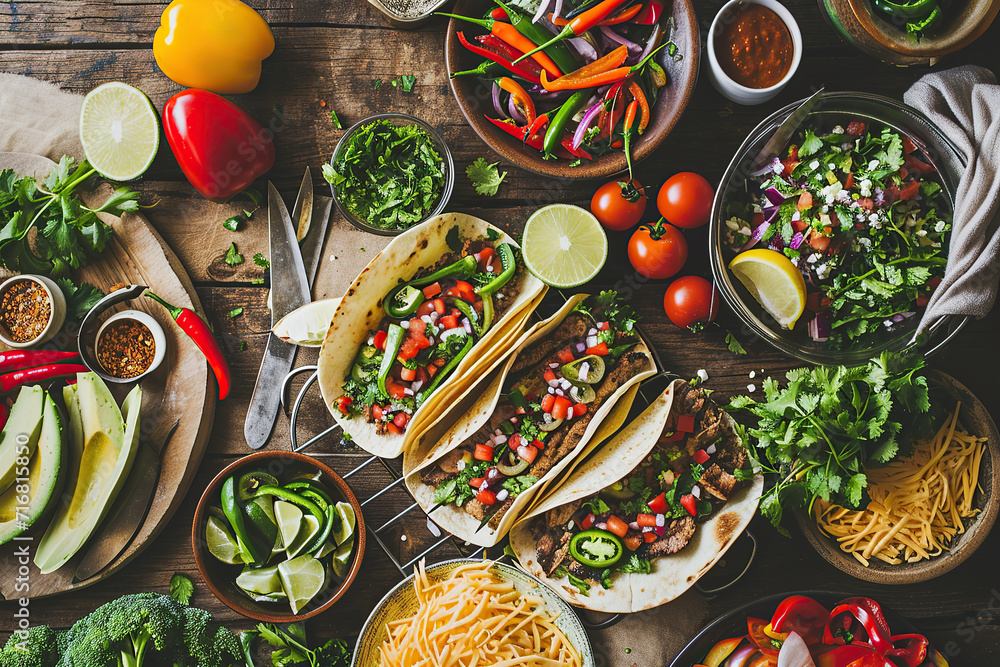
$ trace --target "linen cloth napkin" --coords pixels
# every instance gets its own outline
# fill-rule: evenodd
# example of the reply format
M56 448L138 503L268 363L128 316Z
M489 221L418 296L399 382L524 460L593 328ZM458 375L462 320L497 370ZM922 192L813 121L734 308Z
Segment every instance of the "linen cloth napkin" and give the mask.
M1000 215L1000 88L993 73L982 67L963 66L923 76L904 95L904 102L925 114L958 148L967 165L957 189L948 261L943 281L931 297L917 329L922 333L946 315L966 315L982 318L990 311L996 298L1000 276Z
M29 77L0 72L0 152L17 152L41 155L58 162L62 155L69 155L79 160L83 158L83 151L79 136L79 120L83 99L81 95L63 91L53 84Z

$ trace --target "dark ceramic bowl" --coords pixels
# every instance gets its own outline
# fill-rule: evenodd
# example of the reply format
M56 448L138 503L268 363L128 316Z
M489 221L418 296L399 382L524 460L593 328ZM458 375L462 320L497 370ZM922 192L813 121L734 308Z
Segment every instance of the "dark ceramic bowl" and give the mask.
M823 558L842 571L858 579L879 584L912 584L929 580L954 569L974 553L987 537L996 519L1000 505L996 500L1000 494L1000 467L997 463L1000 452L1000 434L985 405L963 385L952 377L940 371L932 370L927 374L933 391L942 399L947 396L946 412L953 410L955 402L961 401L959 421L970 434L987 438L987 448L981 464L978 488L973 500L973 506L981 512L971 520L966 520L966 532L956 536L945 553L924 561L891 565L874 558L866 568L850 554L843 552L834 540L822 532L809 514L803 511L796 513L796 520L810 543Z
M566 160L545 160L540 152L505 134L486 119L484 115L496 116L492 105L491 88L480 80L473 77L450 78L451 89L466 120L485 143L506 160L528 171L547 176L566 179L591 179L604 178L624 171L628 168L624 153L618 149L571 168ZM677 46L682 59L678 62L664 55L658 61L667 73L667 85L660 90L652 110L652 119L642 136L633 144L632 157L633 166L651 154L673 129L687 105L694 90L699 66L700 42L698 25L692 0L672 0L660 20L665 31L671 16L675 26L668 36ZM469 40L484 31L477 26L452 19L448 27L445 50L448 73L472 69L478 66L482 59L462 46L455 33L462 30ZM496 5L488 0L457 0L452 13L467 16L481 16Z
M283 451L253 453L234 462L221 471L207 487L197 505L192 528L192 543L196 563L202 577L215 596L233 610L249 618L270 623L288 623L302 621L313 617L328 609L344 596L359 572L365 551L366 532L361 505L345 481L329 467L313 458L299 453ZM322 590L297 614L292 614L286 602L256 602L234 584L243 566L226 564L218 560L209 552L205 537L205 531L211 506L219 506L222 485L228 477L256 470L268 472L278 478L297 473L319 473L321 482L331 491L334 501L342 500L350 503L356 515L355 545L353 559L346 576L340 580L328 575L326 589Z

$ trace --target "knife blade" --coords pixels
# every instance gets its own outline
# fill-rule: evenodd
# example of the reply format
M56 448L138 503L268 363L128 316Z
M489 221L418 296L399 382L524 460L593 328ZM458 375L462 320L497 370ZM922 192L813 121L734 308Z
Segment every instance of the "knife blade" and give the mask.
M310 271L306 272L295 229L279 194L269 182L269 213L271 248L271 284L272 326L288 312L310 301L311 276L315 275L314 262L318 267L318 260L329 218L329 206L320 224L320 232L306 237L306 244L320 249L314 251L318 257L310 257ZM247 444L253 449L259 449L265 445L273 429L280 406L280 382L292 368L296 347L281 341L276 335L270 334L245 422L244 434ZM300 225L311 226L313 206L305 207L305 200L315 203L311 194L312 181L303 179L294 209L298 211ZM276 268L292 266L292 270L279 272Z
M762 168L782 151L806 118L819 102L826 87L822 87L799 105L780 125L751 164L750 171L754 172Z
M303 177L292 214L292 218L296 225L296 235L297 241L301 244L306 237L310 228L313 212L313 199L314 195L311 168L307 166Z
M153 496L157 488L161 467L161 455L179 426L178 418L159 442L143 440L140 444L131 470L117 498L112 511L104 520L74 575L74 583L88 579L101 571L116 559L132 541L147 516Z

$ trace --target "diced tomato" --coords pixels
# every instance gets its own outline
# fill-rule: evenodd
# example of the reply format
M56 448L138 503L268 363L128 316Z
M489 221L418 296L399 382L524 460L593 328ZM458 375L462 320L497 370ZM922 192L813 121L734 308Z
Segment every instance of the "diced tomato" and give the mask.
M489 489L484 489L486 490L479 491L476 496L477 500L483 504L489 506L491 506L496 503L497 499L495 493Z
M623 520L617 516L611 515L607 520L607 530L621 538L625 537L628 531L628 524Z
M426 299L431 299L439 295L442 291L440 283L436 282L432 284L427 286L422 289L423 294Z
M384 351L387 337L387 332L380 330L374 336L373 340L373 344L379 351Z
M787 176L791 176L794 169L801 163L796 159L789 158L781 161L783 168L783 175Z
M534 439L531 444L535 447L540 450L544 450L545 447L543 441L538 439Z
M574 360L574 356L572 352L568 346L557 352L557 357L562 364L566 364L571 362Z
M417 375L416 369L410 369L405 367L400 370L400 377L402 380L411 382L415 380Z
M902 142L904 154L908 155L916 150L916 147L913 143L910 138L904 135L902 139Z
M507 441L508 448L515 449L522 444L522 438L520 434L516 433L510 435Z
M900 177L903 181L907 178L908 174L908 170L904 167L900 167L899 172Z
M655 532L649 531L641 534L645 543L650 543L655 542L658 536Z
M849 172L845 180L843 188L850 189L854 184L854 179L853 172Z
M590 513L581 521L581 528L586 530L593 526L596 519L594 514Z
M792 144L788 150L787 157L792 160L799 160L799 145Z
M821 300L824 295L820 292L811 292L807 294L806 307L810 312L818 312L822 309L821 304Z
M623 147L623 141L621 140L617 140L613 142L612 141L611 146L612 148L619 149Z
M402 361L406 361L415 357L420 350L416 339L412 337L408 337L403 342L398 353L398 359Z
M814 249L821 252L825 251L829 246L831 238L819 233L814 230L807 243Z
M899 200L906 200L911 198L919 192L920 186L919 182L915 180L911 180L901 190L899 194Z
M428 374L423 366L418 366L416 370L416 381L423 383L428 380Z
M437 358L431 361L431 363L437 367L440 368L446 365L447 361L443 358Z
M859 136L863 134L865 130L866 125L864 122L856 121L851 121L845 129L845 134L852 136Z
M624 546L630 551L636 551L643 543L643 537L647 534L653 534L655 537L655 533L647 533L629 532L623 540Z
M393 434L400 435L404 432L402 428L396 426L393 422L388 422L386 426L388 431Z
M585 354L590 355L605 356L610 353L606 342L601 341L596 345L586 349Z
M929 296L923 292L919 292L916 298L916 306L922 307L926 305L929 301Z
M386 388L390 397L400 399L406 397L405 386L394 381L391 376L386 379Z
M381 406L377 404L372 406L372 414L375 420L378 421L382 420L384 418L385 412Z
M437 366L433 364L429 364L426 368L426 371L429 378L433 378L436 373L439 370Z
M685 494L680 498L680 502L683 508L692 516L697 516L697 506L695 497L691 494Z
M342 414L347 415L348 413L348 408L354 400L350 397L345 395L346 396L341 396L336 399L336 404L337 408Z
M687 434L679 430L677 430L665 439L669 442L675 442L683 440L687 437Z
M410 415L405 412L401 411L397 412L393 419L393 423L398 427L404 429L410 418Z
M433 309L440 315L444 315L446 310L446 306L444 300L440 298L432 300Z
M482 314L483 310L483 304L481 300L477 300L474 304L474 308L477 313Z
M493 461L494 450L491 446L484 444L476 444L473 456L476 460L485 461Z
M551 413L556 397L552 394L545 394L542 398L540 403L542 411L547 413Z
M808 190L804 190L799 196L797 203L797 210L802 211L807 210L813 206L813 198L812 194Z
M488 264L490 264L495 252L493 248L489 247L485 247L478 253L479 269L481 271L485 271Z
M603 322L599 323L597 328L602 331L606 331L610 329L610 324L607 320Z
M426 331L427 323L419 318L415 317L409 321L407 332L410 337L424 336Z
M641 513L637 515L636 522L640 527L656 527L656 518L654 514Z
M709 460L710 456L705 450L701 449L693 453L693 459L697 465L702 465Z
M587 408L586 404L580 403L572 405L572 409L573 417L575 418L583 415L587 413Z
M458 327L458 323L456 317L452 315L443 315L439 320L440 325L446 329L452 329Z
M649 501L648 505L654 512L663 514L667 512L668 506L665 496L665 493L661 493Z
M539 450L529 445L523 445L516 448L516 452L519 457L530 464L533 463L537 456Z
M912 155L907 155L904 160L904 165L910 174L921 175L934 172L936 168Z
M676 430L686 433L693 433L695 429L695 419L693 415L687 414L678 415Z
M485 478L472 478L469 482L470 486L477 489L485 482Z
M555 396L551 412L553 419L565 419L571 406L571 401L564 396Z
M554 370L550 368L546 368L543 374L543 377L547 383L551 383L557 379Z
M473 285L465 281L458 280L455 286L446 290L446 295L459 298L469 303L473 303L476 301L476 297Z
M794 232L802 233L808 228L808 224L800 218L799 220L792 220L790 223L792 227Z
M427 300L420 304L420 305L415 312L413 318L415 319L419 319L430 314L430 313L434 312L433 300ZM411 323L414 321L411 319Z

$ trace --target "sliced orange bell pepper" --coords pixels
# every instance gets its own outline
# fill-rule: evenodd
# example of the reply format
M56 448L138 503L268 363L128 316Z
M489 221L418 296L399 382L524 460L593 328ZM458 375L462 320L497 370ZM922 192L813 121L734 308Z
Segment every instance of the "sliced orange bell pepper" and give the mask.
M616 72L623 69L630 69L621 67L628 55L627 48L623 45L613 50L603 57L559 78L549 81L543 72L541 78L542 84L545 89L550 91L567 90L594 87L614 81L602 80L610 72ZM624 76L614 75L618 78L624 78Z

